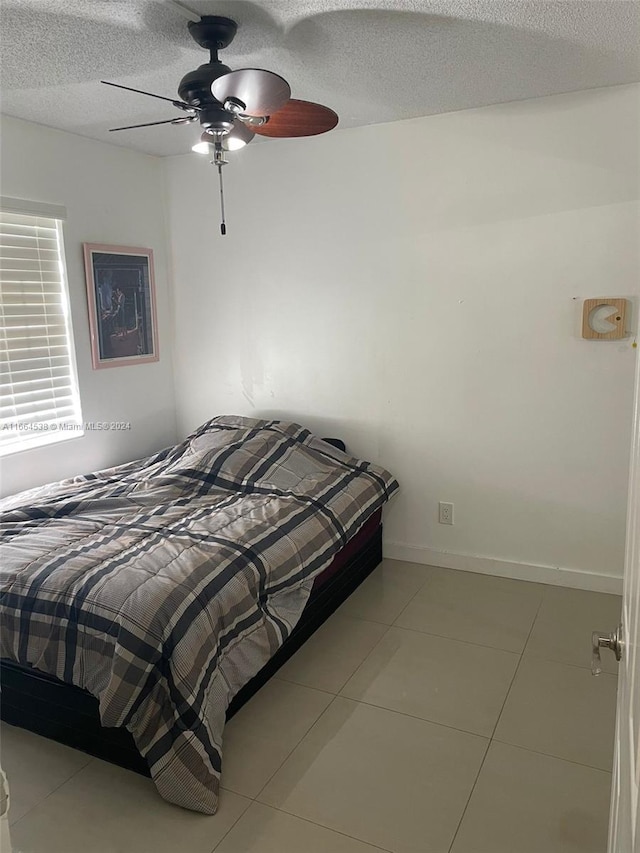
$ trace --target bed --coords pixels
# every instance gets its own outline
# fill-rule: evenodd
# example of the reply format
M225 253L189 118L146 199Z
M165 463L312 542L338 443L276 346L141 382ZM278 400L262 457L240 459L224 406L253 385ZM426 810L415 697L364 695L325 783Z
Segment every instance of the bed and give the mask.
M152 776L162 797L187 808L210 814L216 811L222 759L222 726L381 560L381 508L399 486L383 468L355 459L296 424L224 416L206 423L180 444L148 459L27 492L2 501L2 582L0 638L3 719Z

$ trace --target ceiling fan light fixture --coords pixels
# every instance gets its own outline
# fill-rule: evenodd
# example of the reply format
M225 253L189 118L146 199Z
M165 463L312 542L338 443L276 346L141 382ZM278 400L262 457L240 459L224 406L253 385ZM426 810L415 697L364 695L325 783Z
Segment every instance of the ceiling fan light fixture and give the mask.
M210 127L205 129L197 143L192 146L192 151L196 153L213 155L216 143L221 143L223 136L229 131L219 128Z
M208 154L213 148L214 143L202 138L200 141L193 145L191 150L196 153L203 154Z
M228 151L233 151L238 150L244 147L248 143L245 140L231 134L223 140L223 148Z
M255 134L251 128L240 121L236 121L229 133L224 136L222 140L222 144L225 150L233 151L238 150L250 142L254 138Z
M213 153L215 144L217 141L221 143L222 147L225 151L233 151L238 150L246 145L254 138L255 134L251 129L240 122L236 122L229 132L223 133L210 129L201 134L200 140L196 144L192 146L192 151L203 154L208 154Z
M226 165L229 161L224 158L224 154L229 150L223 147L221 137L214 138L203 133L199 142L192 146L192 151L196 153L207 155L211 163L215 165Z

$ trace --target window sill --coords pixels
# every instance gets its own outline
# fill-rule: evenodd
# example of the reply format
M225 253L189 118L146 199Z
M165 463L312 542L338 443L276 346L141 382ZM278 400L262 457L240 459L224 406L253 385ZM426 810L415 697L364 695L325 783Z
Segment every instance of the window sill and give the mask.
M0 458L59 443L74 439L80 438L84 436L84 430L80 428L76 429L60 429L49 431L27 438L20 439L9 443L4 447L0 446Z

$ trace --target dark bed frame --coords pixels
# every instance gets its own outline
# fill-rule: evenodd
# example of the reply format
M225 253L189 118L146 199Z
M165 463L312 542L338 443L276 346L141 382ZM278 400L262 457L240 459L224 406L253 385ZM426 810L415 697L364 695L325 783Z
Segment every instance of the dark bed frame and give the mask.
M100 723L97 699L86 691L41 672L3 659L0 663L0 716L5 722L31 731L144 775L150 776L146 761L137 750L132 736L125 728L104 728ZM227 711L227 721L252 697L360 584L382 560L382 527L381 523L350 557L343 566L312 594L297 625L280 649L265 665L235 696ZM330 440L333 445L344 447L338 440Z

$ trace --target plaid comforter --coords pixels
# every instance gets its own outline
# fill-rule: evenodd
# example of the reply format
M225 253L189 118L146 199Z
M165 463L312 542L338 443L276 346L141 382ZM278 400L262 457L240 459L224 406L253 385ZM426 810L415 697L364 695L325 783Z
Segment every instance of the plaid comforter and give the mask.
M315 577L365 521L399 486L387 471L341 453L296 424L224 416L208 422L179 445L143 460L25 492L0 502L1 592L0 655L84 688L97 697L103 726L127 726L148 764L158 790L169 801L210 815L216 811L222 759L222 735L226 708L235 694L281 646L301 615Z

